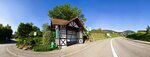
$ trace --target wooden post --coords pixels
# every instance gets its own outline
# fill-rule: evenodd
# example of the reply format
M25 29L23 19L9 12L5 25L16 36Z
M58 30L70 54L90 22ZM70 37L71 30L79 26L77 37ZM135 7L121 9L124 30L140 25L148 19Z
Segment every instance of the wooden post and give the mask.
M66 31L66 27L64 26L60 26L60 47L63 48L67 47L67 39L66 36L67 38Z
M83 43L83 33L81 29L79 32L79 38L78 43L81 44Z

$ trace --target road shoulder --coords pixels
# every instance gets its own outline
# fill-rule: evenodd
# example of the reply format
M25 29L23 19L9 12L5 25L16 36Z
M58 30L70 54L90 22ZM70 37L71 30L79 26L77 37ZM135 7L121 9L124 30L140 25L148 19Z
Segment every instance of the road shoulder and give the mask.
M150 45L150 42L145 41L137 40L127 38L123 38L130 41L133 41L139 43Z

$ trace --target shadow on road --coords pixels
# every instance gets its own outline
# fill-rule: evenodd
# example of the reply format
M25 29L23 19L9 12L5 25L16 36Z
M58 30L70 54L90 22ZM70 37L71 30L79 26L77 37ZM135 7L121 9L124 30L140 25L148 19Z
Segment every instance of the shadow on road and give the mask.
M1 44L15 44L16 42L17 41L10 39L12 40L8 40L3 43L0 43Z

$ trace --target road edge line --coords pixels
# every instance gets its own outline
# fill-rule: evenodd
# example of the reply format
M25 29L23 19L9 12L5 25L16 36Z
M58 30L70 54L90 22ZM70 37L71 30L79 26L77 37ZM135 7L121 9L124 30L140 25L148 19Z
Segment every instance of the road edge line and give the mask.
M111 39L110 42L112 52L113 56L114 57L118 57L113 46L112 41L114 39Z
M8 45L6 49L6 50L8 53L17 57L23 57L25 56L18 55L14 53L9 50Z

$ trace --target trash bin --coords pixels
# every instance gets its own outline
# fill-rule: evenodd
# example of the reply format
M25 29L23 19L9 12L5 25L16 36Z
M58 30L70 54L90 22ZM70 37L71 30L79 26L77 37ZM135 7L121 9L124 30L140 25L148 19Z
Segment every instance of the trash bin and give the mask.
M54 42L51 42L51 48L54 49L55 47L55 46Z

